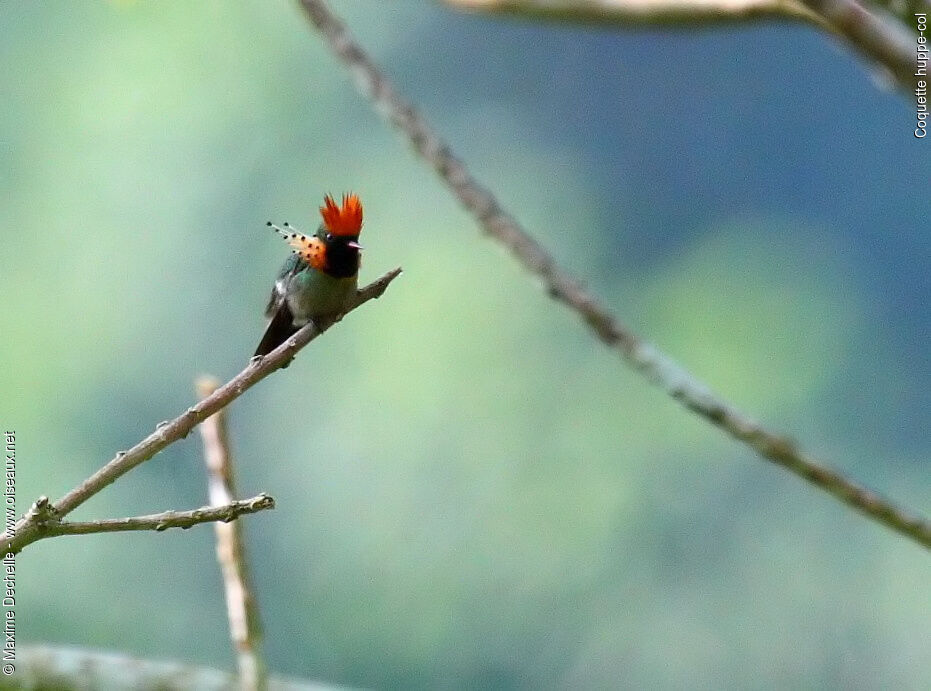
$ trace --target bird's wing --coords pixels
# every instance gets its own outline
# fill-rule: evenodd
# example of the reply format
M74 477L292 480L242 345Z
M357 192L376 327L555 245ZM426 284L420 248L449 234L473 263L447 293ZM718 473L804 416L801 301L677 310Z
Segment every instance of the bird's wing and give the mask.
M293 276L310 267L296 254L291 254L284 263L278 275L271 291L267 305L265 309L265 317L272 318L278 311L278 309L284 299L288 283Z
M288 284L293 277L302 271L308 269L308 265L295 254L290 256L285 262L274 284L265 313L269 321L262 339L256 350L254 355L266 355L296 332L299 328L293 325L293 317L286 298Z
M281 300L277 309L272 316L254 355L263 356L269 353L291 336L298 331L298 327L293 325L293 317L286 300Z

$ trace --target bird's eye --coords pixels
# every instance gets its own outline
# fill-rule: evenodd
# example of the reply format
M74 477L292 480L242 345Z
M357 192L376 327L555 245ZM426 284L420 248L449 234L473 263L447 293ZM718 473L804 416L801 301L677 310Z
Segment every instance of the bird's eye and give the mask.
M326 241L329 242L333 240L333 236L332 233L327 233L326 237Z

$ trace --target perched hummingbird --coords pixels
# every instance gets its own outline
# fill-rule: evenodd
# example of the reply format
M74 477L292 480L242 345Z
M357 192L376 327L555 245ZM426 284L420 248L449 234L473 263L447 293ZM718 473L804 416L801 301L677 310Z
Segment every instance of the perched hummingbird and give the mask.
M315 234L309 236L298 232L286 222L283 229L271 223L267 224L284 237L292 248L292 254L285 262L275 282L265 313L270 320L254 355L266 355L315 318L337 315L348 306L350 299L356 294L361 246L358 241L363 219L363 210L359 198L354 193L342 196L342 203L339 207L330 195L324 196L324 206L320 207L322 222Z

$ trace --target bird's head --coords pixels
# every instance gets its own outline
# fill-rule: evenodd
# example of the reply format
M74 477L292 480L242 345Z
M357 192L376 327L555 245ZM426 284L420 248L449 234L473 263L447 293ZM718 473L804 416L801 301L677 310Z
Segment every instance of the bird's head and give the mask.
M342 203L339 207L330 195L324 195L324 205L319 209L323 222L318 231L318 237L328 245L333 244L342 244L354 249L361 249L358 240L363 224L363 210L361 202L358 196L354 194L343 194Z

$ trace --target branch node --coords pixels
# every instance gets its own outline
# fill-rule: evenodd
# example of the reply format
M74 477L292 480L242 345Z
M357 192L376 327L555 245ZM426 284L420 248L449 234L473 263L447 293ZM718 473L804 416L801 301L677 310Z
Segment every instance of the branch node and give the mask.
M54 506L50 504L48 497L43 494L35 501L25 515L25 521L34 523L39 526L44 526L52 522L60 521L58 513Z

